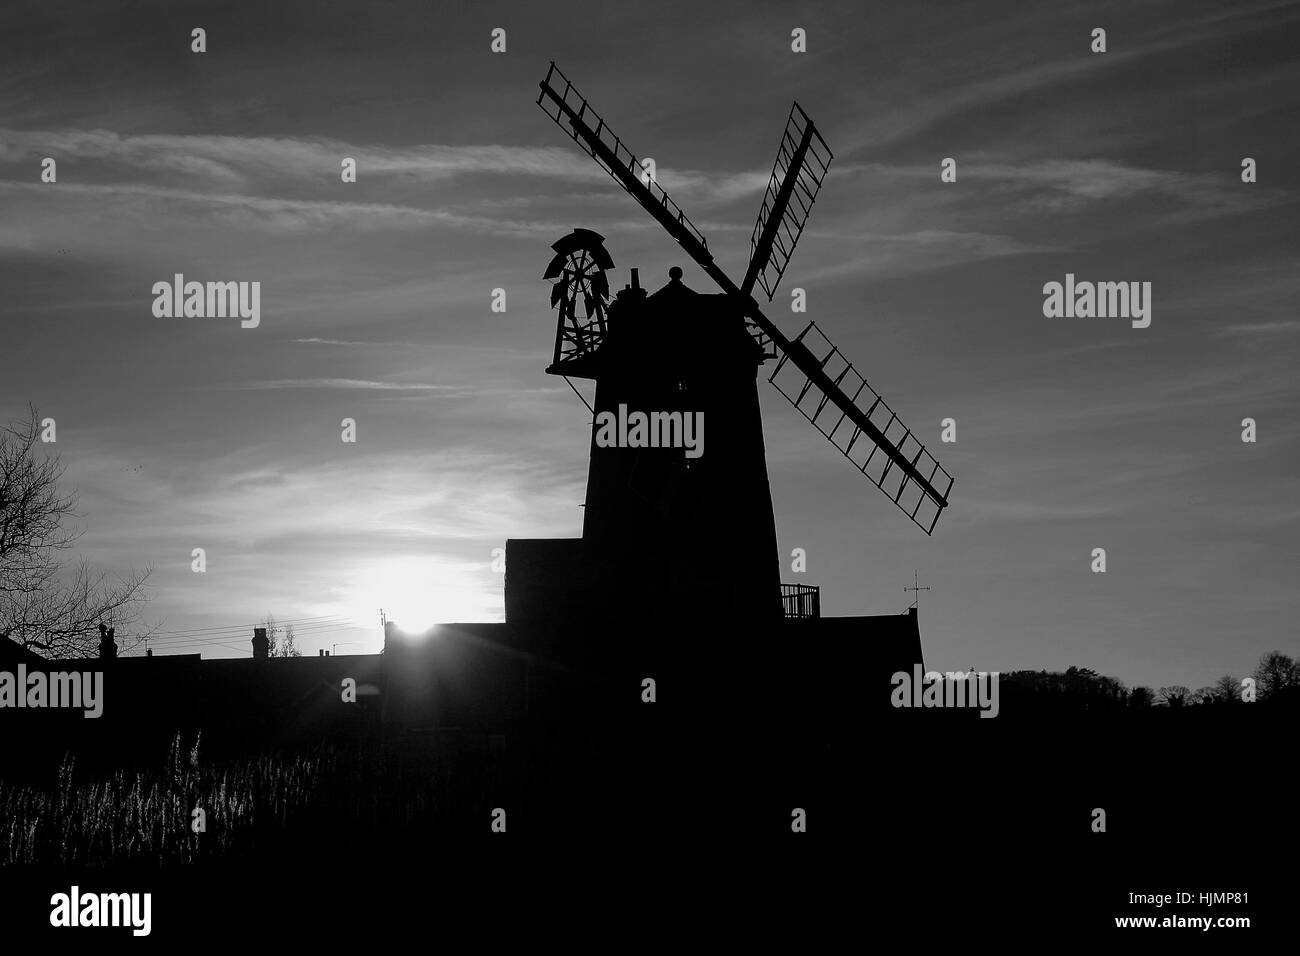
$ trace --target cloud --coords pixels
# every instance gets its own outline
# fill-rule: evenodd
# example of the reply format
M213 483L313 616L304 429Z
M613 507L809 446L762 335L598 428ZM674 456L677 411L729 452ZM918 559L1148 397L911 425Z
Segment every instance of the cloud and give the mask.
M441 227L466 229L507 236L533 238L565 233L573 227L570 223L498 219L397 204L271 198L242 194L213 194L160 186L128 184L106 185L60 183L58 190L59 198L82 196L92 199L99 207L95 213L102 215L106 204L152 226L166 217L170 206L172 218L193 220L193 215L173 207L188 206L206 207L209 222L237 228L257 228L277 232L329 231L345 228L364 230ZM27 193L47 188L38 184L0 180L0 191Z
M1282 320L1272 322L1248 323L1229 326L1219 330L1217 334L1222 336L1287 333L1300 331L1300 320Z
M1048 215L1079 211L1103 202L1147 196L1173 203L1177 207L1159 212L1149 218L1151 225L1173 225L1253 211L1283 201L1297 201L1273 189L1241 189L1234 173L1196 173L1138 167L1107 159L1053 160L1017 165L1010 164L968 165L968 174L975 179L993 179L1006 187L1026 192L1035 188L1039 191L1019 201L1017 211Z
M522 174L597 181L605 175L576 150L557 147L415 145L404 147L358 144L323 138L247 137L216 135L124 134L105 129L22 130L0 129L0 161L19 162L50 155L82 159L96 159L146 170L170 169L188 175L239 180L254 175L264 179L299 180L305 172L327 173L336 182L344 156L357 159L362 175L388 175L412 177L428 181L471 173Z
M516 182L526 178L557 179L589 184L610 183L609 176L579 149L562 146L462 145L425 144L395 147L318 138L244 137L209 135L123 134L107 130L0 130L0 162L26 163L47 156L80 160L97 160L106 165L105 172L173 172L179 179L223 188L296 187L317 177L323 186L337 184L343 157L356 159L360 178L376 177L416 185L474 176L489 176ZM656 170L656 179L663 187L691 200L707 204L724 203L763 192L771 173L761 170L711 172L663 167ZM496 196L491 202L498 205L505 200Z
M1126 35L1123 45L1113 41L1106 55L1035 56L1032 64L987 78L970 81L958 86L948 83L899 89L898 95L888 99L892 108L875 110L872 117L839 144L838 152L846 156L860 149L878 149L904 142L956 117L974 115L993 106L1074 81L1102 82L1107 75L1114 76L1127 64L1144 64L1156 57L1208 43L1222 43L1226 38L1274 26L1294 24L1296 13L1294 3L1277 3L1253 9L1237 10L1192 21L1173 15L1156 19L1157 26L1143 35ZM990 18L981 33L966 32L959 38L964 50L978 51L982 63L997 63L1004 49L1011 60L1032 40L1003 20ZM1137 95L1158 96L1157 89L1138 89ZM1019 16L1024 30L1030 29L1031 20ZM877 89L871 93L878 100L886 100ZM940 72L940 78L955 74Z
M489 353L494 356L513 356L531 361L550 359L550 353L539 351L525 351L498 345L488 345L472 343L389 341L360 341L313 337L291 339L291 343L316 344L337 347L391 347L405 349L436 349L440 351L451 350Z
M857 246L864 249L862 254L820 266L808 266L799 271L800 281L816 281L846 276L868 279L911 274L993 258L1055 251L1054 246L1021 241L1007 235L930 229L894 234L834 234L822 232L809 232L810 237L835 238L841 247Z
M244 390L265 390L303 388L386 391L455 391L460 389L456 386L415 383L405 384L368 380L341 378L309 378L307 379L286 379L241 383L227 387Z
M1143 191L1154 189L1175 189L1186 184L1190 177L1167 171L1133 167L1108 159L1069 159L1016 164L974 162L963 165L967 177L980 180L989 179L1049 189L1080 199L1099 200L1131 196Z
M318 378L285 379L244 382L215 386L219 389L242 391L267 391L309 389L395 393L402 398L443 398L447 399L478 398L489 396L557 395L566 391L559 387L493 387L421 383L399 383L376 380L322 377Z
M248 446L216 454L189 449L182 455L167 446L144 452L147 467L140 473L122 470L138 460L121 453L121 434L111 432L87 442L70 465L69 482L83 489L82 503L92 520L78 550L95 564L155 566L153 584L169 613L209 616L218 605L229 620L260 615L270 608L278 614L335 613L366 621L375 608L413 591L441 594L452 615L474 619L500 619L502 578L490 571L491 547L500 546L508 534L571 535L580 527L581 471L541 459L446 444L433 451L368 452L364 458L299 456L282 444ZM194 546L206 548L211 579L220 591L195 586L187 558ZM293 568L294 587L288 589L283 575L267 574L267 567ZM309 602L324 602L323 610L297 610ZM169 560L173 554L185 554L185 562Z
M959 499L960 508L956 508L950 522L954 527L989 522L998 523L1041 521L1053 524L1069 521L1089 521L1108 516L1112 516L1126 510L1125 506L1110 504L1057 503L1053 504L1034 502L1018 495L1013 498L982 498L966 494L964 490Z
M385 342L373 342L351 341L312 337L310 338L298 338L291 340L295 343L308 344L320 344L334 346L375 346L406 345L409 343Z

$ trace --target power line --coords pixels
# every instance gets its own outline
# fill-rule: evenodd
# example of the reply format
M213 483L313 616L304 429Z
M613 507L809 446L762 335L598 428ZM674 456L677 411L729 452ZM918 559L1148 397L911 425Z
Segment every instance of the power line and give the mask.
M223 646L228 647L243 646L231 644L228 639L220 638L207 637L203 638L178 638L162 642L158 642L157 646L163 649L172 649L188 646ZM367 631L371 629L358 626L337 626L320 628L303 633L302 636L315 639L357 630ZM294 631L297 638L299 632Z
M196 653L207 647L221 647L233 650L240 651L251 652L246 648L240 646L222 643L208 642L197 646L179 645L167 645L160 650L175 651L181 653Z
M288 625L297 633L322 627L359 627L364 625L359 625L353 624L349 618L341 618L334 621L324 621L306 625ZM277 631L286 630L277 627Z
M187 654L200 652L205 648L222 648L251 653L246 644L231 643L235 638L248 634L250 628L246 626L233 626L233 633L225 633L225 629L210 629L217 633L208 633L209 629L196 629L151 635L146 640L145 647ZM284 622L286 628L293 627L294 636L315 640L324 639L350 631L372 631L372 627L347 623L351 619L344 617L326 617L321 618L299 619Z
M165 645L159 650L188 654L201 652L206 648L212 648L219 647L239 651L246 653L252 653L247 646L214 641L200 641L198 642L181 642ZM319 636L325 638L345 632L339 631L332 631L328 632L322 632Z
M254 626L261 626L262 622L258 622L252 625L244 624L168 630L156 632L165 635L175 635L191 633L208 633L221 631L244 630ZM278 625L299 624L307 624L315 622L338 620L349 620L343 615L325 615L316 617L297 619L288 619L274 622Z
M265 621L257 621L251 624L243 623L233 625L209 626L195 628L167 630L162 633L190 633L223 630L241 629L253 626L260 626ZM328 620L341 617L344 615L323 615L314 617L298 619L285 619L275 623L280 624L289 624L310 623L322 620Z
M189 637L202 638L216 638L240 636L251 632L254 626L241 625L227 628L204 630L166 632L157 632L149 636L151 640L185 639ZM336 625L348 622L351 618L341 617L311 621L301 624L294 622L287 622L284 627L294 627L296 631L301 628L308 628L324 625ZM276 629L281 629L278 623Z
M344 624L340 623L307 630L300 630L296 629L292 632L295 637L330 631L354 630L374 630L374 629L356 625Z
M295 629L293 633L295 639L301 637L311 637L315 635L340 632L350 630L370 630L359 626L339 624L304 631Z
M160 650L200 650L206 647L223 647L242 650L247 650L247 644L233 644L228 641L210 639L197 639L179 640L153 645ZM313 632L305 636L314 640L319 639L327 639L332 636L346 633L350 630L365 629L357 628L332 628Z

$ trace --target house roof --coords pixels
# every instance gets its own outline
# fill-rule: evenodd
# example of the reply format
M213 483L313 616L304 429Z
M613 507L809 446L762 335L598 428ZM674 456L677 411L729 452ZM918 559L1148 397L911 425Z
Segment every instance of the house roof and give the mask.
M46 659L6 637L0 637L0 666L22 663L44 663Z

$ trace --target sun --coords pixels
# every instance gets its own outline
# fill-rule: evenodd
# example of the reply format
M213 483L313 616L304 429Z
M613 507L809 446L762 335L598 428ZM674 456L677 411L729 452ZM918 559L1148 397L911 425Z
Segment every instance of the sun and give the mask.
M386 620L392 622L401 630L412 634L428 632L435 624L448 620L438 605L420 596L412 595L404 595L385 603L383 607Z
M381 609L385 619L409 634L423 634L438 624L491 620L495 618L491 604L491 595L484 592L484 582L464 566L427 559L423 560L382 560L358 570L355 579L358 583L347 598L351 613L359 619L374 619Z

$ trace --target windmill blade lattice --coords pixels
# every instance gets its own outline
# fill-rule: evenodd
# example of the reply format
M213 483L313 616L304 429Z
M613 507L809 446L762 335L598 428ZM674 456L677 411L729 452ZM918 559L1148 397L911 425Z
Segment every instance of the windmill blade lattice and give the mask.
M829 167L833 155L810 118L796 102L792 107L759 213L751 235L751 260L741 287L746 294L751 293L756 281L771 301L786 269Z
M812 321L777 364L768 381L847 458L925 532L931 534L947 501L954 480L852 365ZM788 360L800 349L816 360L821 376L809 376ZM848 396L856 416L831 400L835 392Z

